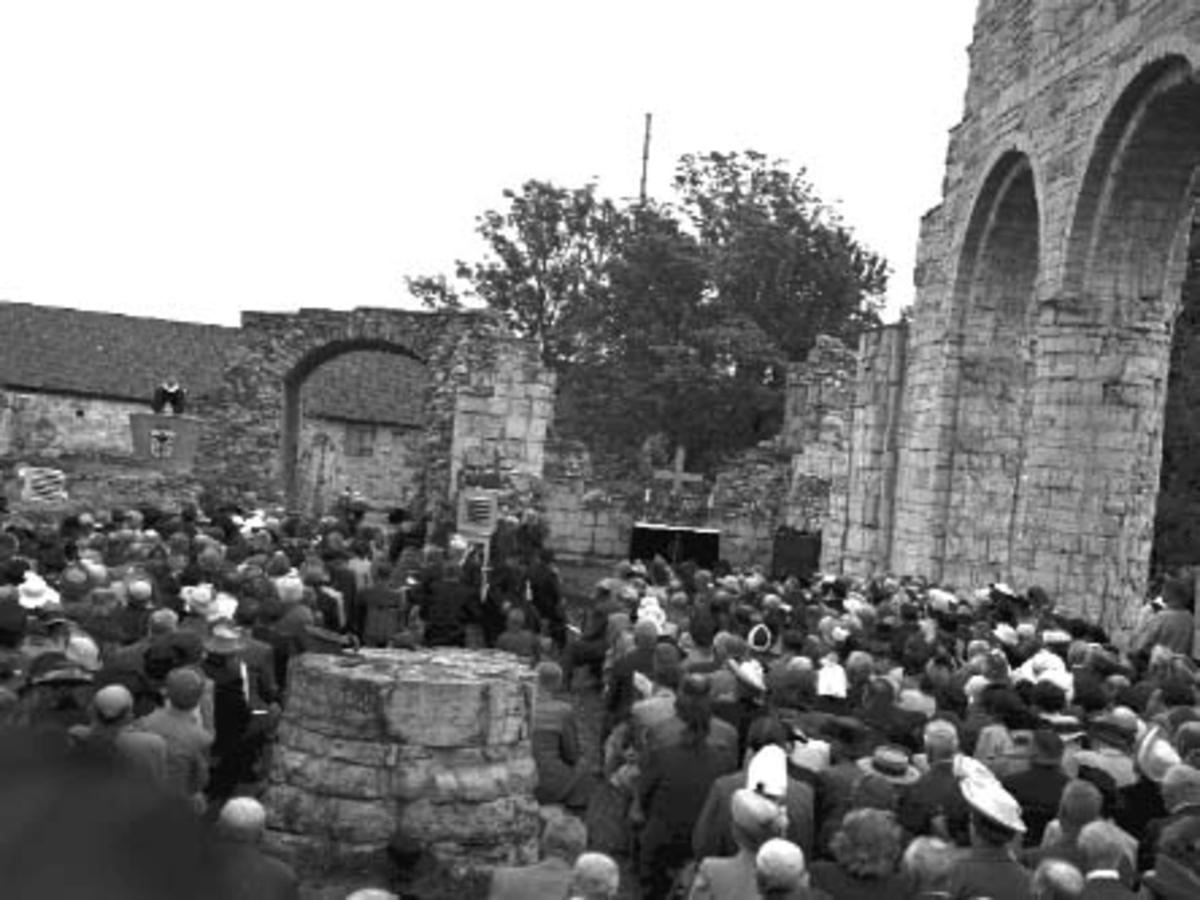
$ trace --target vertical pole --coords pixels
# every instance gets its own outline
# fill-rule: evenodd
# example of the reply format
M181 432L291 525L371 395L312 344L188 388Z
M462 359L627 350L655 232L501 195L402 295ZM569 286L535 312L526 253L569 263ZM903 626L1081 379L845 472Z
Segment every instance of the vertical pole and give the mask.
M645 121L640 189L640 203L644 206L647 199L647 179L651 134L651 126L652 114L648 112L645 115Z

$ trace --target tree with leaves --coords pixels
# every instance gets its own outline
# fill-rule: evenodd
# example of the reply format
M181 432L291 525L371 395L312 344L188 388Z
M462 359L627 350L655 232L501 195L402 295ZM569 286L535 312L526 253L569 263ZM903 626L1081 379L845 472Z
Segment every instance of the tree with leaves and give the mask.
M465 295L502 314L515 332L540 342L545 362L559 373L558 424L563 431L600 449L629 454L655 433L688 450L693 465L713 466L725 455L769 437L781 422L787 363L803 359L821 333L854 342L862 329L877 324L888 276L884 261L858 244L834 212L822 204L803 173L755 152L682 157L675 173L675 203L618 203L598 196L595 184L572 190L530 180L519 192L506 192L507 210L482 214L477 226L491 253L479 263L457 263L459 289L440 276L409 279L410 290L434 309L460 305Z

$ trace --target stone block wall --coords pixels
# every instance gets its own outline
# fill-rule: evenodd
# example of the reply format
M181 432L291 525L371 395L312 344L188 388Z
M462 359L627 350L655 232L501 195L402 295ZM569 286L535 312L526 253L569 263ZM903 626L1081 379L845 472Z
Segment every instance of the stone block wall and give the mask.
M533 792L537 778L530 740L536 689L533 670L508 653L444 648L426 651L367 650L354 657L307 653L293 660L289 672L290 690L271 759L269 781L263 800L268 812L268 842L304 871L384 869L386 848L397 836L432 860L440 871L442 885L464 888L496 866L528 864L536 858L539 815Z
M598 477L585 448L555 443L547 457L545 510L552 548L562 556L615 558L627 554L632 527L638 520L720 530L722 557L734 566L770 565L776 531L783 526L823 533L825 564L836 566L841 554L850 488L852 417L855 410L857 356L838 341L821 336L806 361L793 366L789 373L783 429L777 437L734 456L702 485L688 485L680 495L673 496L645 470ZM899 378L891 353L901 358L902 339L879 339L880 367ZM886 415L867 420L863 433L892 424Z
M892 540L892 514L894 505L899 432L904 413L906 358L908 327L902 323L866 334L860 343L851 416L852 421L848 459L849 472L845 524L841 530L841 550L827 549L829 562L840 564L843 573L869 575L890 569L889 553Z
M784 524L805 531L820 531L822 536L822 560L825 565L836 566L842 557L850 479L851 430L857 360L854 352L835 339L821 335L804 363L790 367L783 446L792 453L790 479Z
M419 490L425 462L422 429L360 424L306 417L301 430L299 454L300 480L303 486L302 508L320 511L327 510L347 490L359 493L374 507L409 507ZM370 450L368 454L355 453L348 434L356 428L368 429Z
M454 398L452 435L450 447L450 481L459 486L464 468L485 469L498 466L507 479L524 482L540 478L543 474L547 433L553 410L554 376L541 366L534 346L519 340L496 338L485 347L486 357L463 358L456 364L457 388Z
M18 456L30 453L47 459L65 455L102 453L132 456L133 446L129 418L131 414L150 412L149 402L142 404L125 401L0 389L0 456Z
M1043 586L1073 609L1114 624L1145 589L1160 462L1167 359L1183 276L1194 174L1200 161L1200 6L1175 0L984 0L979 5L963 119L950 134L942 203L923 219L914 280L917 288L899 427L891 535L872 554L873 563L966 585L996 578ZM869 509L851 510L852 529L869 529Z

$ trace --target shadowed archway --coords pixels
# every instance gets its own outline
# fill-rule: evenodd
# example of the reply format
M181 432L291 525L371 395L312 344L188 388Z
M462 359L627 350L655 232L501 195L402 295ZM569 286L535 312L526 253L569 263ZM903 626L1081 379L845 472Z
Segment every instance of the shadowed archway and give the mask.
M942 578L952 583L977 584L1009 578L1013 536L1023 468L1033 360L1030 326L1039 268L1039 210L1033 170L1026 154L1012 150L997 161L980 192L964 242L954 298L961 317L958 329L960 353L953 441L950 451L950 487L946 512Z

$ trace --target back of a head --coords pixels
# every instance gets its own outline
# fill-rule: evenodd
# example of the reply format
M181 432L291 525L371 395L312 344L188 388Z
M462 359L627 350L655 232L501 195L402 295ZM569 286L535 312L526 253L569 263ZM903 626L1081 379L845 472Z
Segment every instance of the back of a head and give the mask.
M1102 819L1088 824L1082 829L1078 839L1078 846L1084 857L1089 871L1101 869L1118 870L1125 852L1125 846L1121 831L1114 825Z
M748 749L752 752L756 752L767 746L772 744L785 747L789 737L788 729L776 715L762 715L753 720L748 728L746 741Z
M905 850L903 856L903 869L917 889L924 892L943 890L948 883L957 858L954 846L941 839L932 837L918 837L911 842Z
M620 872L617 863L604 853L588 852L580 855L573 866L572 896L592 900L609 900L618 894L620 879Z
M924 745L927 757L931 763L953 759L959 749L959 740L957 730L952 723L944 719L935 719L927 724L924 730Z
M175 668L167 675L165 687L168 701L173 708L182 711L190 711L195 709L200 703L203 696L205 684L203 678L195 669L188 667Z
M652 621L648 619L640 619L635 623L634 630L634 643L637 648L642 649L653 649L657 643L659 632L658 626Z
M856 809L846 814L841 827L831 842L831 849L840 866L852 875L862 878L882 877L893 872L901 854L902 831L890 813L873 809Z
M564 676L562 669L558 664L552 661L544 661L539 663L536 670L538 689L549 693L557 692L562 687Z
M1033 875L1031 894L1034 900L1075 900L1082 895L1085 884L1084 877L1076 867L1067 861L1052 858L1041 861Z
M775 801L753 790L743 788L735 791L730 800L733 838L738 847L744 850L755 852L767 841L782 834L786 825L786 819L781 806Z
M1103 808L1103 795L1095 785L1082 779L1075 779L1068 783L1064 790L1059 807L1059 819L1065 831L1078 831L1088 824L1099 819Z
M147 629L151 636L170 634L178 628L178 614L173 610L164 608L154 610L148 618Z
M587 830L584 822L575 816L563 814L547 822L541 835L541 855L543 859L556 858L572 864L587 847Z
M682 674L680 651L672 643L660 643L655 646L653 668L654 679L658 684L673 690L677 688Z
M220 811L217 823L218 834L227 840L245 843L256 843L262 838L266 824L266 811L260 802L250 797L236 797L227 801Z
M780 838L774 838L764 843L757 852L755 862L756 883L760 894L765 897L784 896L807 886L807 870L805 857L802 849L794 843Z
M132 715L134 702L131 694L127 688L122 685L114 684L100 689L94 696L92 702L92 711L98 721L104 724L114 724L119 723Z
M1168 812L1174 812L1182 807L1200 803L1200 770L1183 763L1171 766L1167 771L1162 782L1163 799Z

